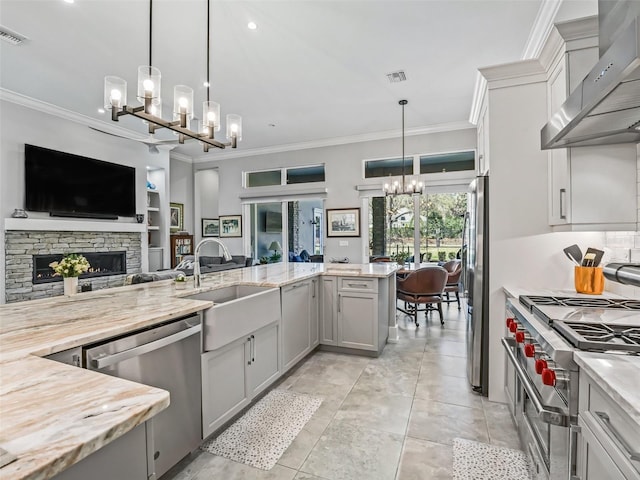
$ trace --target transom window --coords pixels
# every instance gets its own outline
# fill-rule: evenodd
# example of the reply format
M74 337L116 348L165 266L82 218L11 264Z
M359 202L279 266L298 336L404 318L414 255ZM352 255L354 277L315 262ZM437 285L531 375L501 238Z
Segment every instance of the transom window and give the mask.
M394 158L390 159L370 160L365 161L365 178L372 178L392 176L399 176L403 174L402 162L402 158ZM404 175L413 175L413 157L405 157Z
M249 188L293 184L301 184L319 182L325 182L325 165L314 165L312 166L282 168L260 171L245 172L245 187Z
M475 155L474 151L465 151L463 152L458 152L430 155L423 155L419 157L420 174L433 173L442 173L456 171L474 170L475 166Z

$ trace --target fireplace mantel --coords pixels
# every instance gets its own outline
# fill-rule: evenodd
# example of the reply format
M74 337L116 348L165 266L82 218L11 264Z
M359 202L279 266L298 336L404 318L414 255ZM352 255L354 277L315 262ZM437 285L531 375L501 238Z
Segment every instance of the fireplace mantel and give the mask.
M138 232L143 233L147 231L146 224L120 222L110 221L92 221L78 220L39 218L4 218L4 231L67 231L104 232Z

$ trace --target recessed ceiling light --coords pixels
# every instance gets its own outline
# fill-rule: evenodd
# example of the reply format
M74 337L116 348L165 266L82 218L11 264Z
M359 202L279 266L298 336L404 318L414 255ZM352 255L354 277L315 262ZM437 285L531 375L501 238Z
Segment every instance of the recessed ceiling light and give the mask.
M210 83L208 81L204 81L206 82L203 82L203 86L206 87L210 87Z
M276 124L272 123L269 123L268 126L271 127L276 127Z
M105 113L105 110L103 108L99 108L98 111L98 113L103 114Z
M247 26L250 30L254 30L257 29L257 24L255 22L251 21L250 21Z
M64 0L64 2L69 4L73 4L75 0Z

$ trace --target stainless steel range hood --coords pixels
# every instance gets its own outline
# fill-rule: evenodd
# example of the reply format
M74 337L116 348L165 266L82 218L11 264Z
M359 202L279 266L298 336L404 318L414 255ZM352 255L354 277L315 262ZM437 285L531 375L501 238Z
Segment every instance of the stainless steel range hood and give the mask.
M635 15L627 26L615 34L615 40L602 56L596 65L582 82L570 95L559 111L554 113L550 120L541 131L541 149L547 149L620 143L640 143L640 18L637 11L631 10ZM603 41L611 32L603 32L603 21L600 15L600 40L602 53ZM635 9L640 2L633 2L631 8Z

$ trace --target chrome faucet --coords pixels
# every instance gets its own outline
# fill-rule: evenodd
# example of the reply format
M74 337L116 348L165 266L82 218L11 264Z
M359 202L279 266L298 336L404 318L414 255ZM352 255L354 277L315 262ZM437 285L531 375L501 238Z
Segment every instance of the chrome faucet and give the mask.
M198 289L201 285L201 280L200 278L201 274L199 254L201 248L204 244L212 242L218 244L222 248L224 261L230 261L232 257L228 249L221 241L216 238L205 238L198 243L195 248L194 255L195 256L194 263L194 287Z

